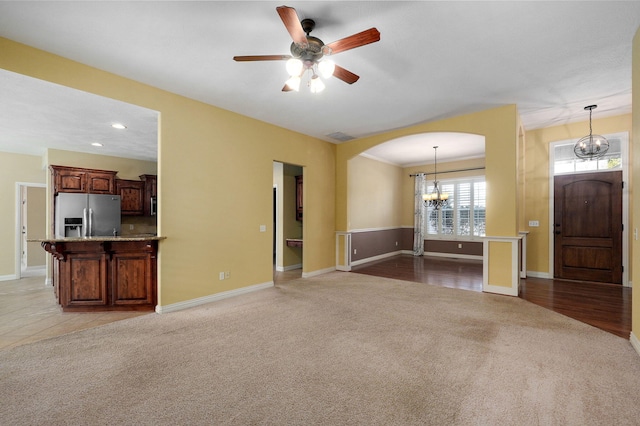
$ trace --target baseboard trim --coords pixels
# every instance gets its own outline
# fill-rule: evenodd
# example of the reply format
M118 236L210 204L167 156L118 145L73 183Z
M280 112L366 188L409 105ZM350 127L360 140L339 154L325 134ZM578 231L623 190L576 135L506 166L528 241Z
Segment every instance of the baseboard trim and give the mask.
M0 281L4 281L15 280L17 279L17 277L14 273L13 275L6 275L0 276Z
M40 265L38 266L31 266L22 271L21 274L22 277L31 277L45 275L46 273L46 265Z
M470 255L450 253L436 252L426 252L425 251L424 256L435 257L450 258L470 260L483 260L483 256L479 255Z
M526 273L528 277L538 278L545 279L551 279L554 277L551 277L549 273L545 272L531 271L527 271Z
M273 281L264 283L218 293L211 295L185 301L163 306L157 304L155 311L160 314L174 312L190 308L240 295L264 289L275 286L274 285Z
M518 290L517 288L492 285L484 285L483 288L483 292L487 292L488 293L504 295L517 297L518 295Z
M309 272L303 272L301 277L304 278L309 278L327 273L333 272L336 271L336 267L331 267L321 270L320 270Z
M640 342L633 332L631 332L630 335L630 339L629 339L632 346L640 356Z
M355 266L373 261L383 259L401 254L402 254L402 251L393 251L395 252L391 252L380 255L375 256L351 262L351 266Z

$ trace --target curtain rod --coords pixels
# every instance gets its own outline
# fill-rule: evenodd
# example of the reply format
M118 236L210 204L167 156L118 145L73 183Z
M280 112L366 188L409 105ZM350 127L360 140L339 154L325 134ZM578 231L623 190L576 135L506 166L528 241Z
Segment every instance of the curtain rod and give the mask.
M472 168L453 170L441 172L438 172L438 174L448 173L459 172L468 171L479 170L483 170L486 168L484 167L475 167L477 168ZM428 175L429 174L436 174L432 172L429 173L425 172L419 172L417 173L408 175L411 177L414 177L420 174Z

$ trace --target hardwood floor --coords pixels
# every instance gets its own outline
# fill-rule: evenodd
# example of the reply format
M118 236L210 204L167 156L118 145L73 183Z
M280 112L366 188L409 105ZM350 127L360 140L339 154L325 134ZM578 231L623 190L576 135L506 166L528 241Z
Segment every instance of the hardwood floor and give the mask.
M535 278L530 277L521 280L520 297L530 302L570 317L621 337L628 339L631 331L631 288L619 285ZM416 257L409 255L401 255L352 267L352 272L461 289L482 292L482 261L427 257Z

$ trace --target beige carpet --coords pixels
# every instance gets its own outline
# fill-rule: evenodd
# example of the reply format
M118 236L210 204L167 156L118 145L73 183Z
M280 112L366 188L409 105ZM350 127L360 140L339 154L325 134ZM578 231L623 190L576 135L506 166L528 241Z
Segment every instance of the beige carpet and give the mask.
M297 280L272 288L177 313L142 316L14 348L0 351L0 423L8 425L113 425L117 424L190 425L311 425L315 424L338 425L636 425L640 423L640 358L626 340L518 299L348 273L336 272L313 278Z

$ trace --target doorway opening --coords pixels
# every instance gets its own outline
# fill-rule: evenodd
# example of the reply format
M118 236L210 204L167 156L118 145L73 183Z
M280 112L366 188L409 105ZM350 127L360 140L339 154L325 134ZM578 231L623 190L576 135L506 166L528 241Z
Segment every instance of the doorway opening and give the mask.
M604 135L609 140L611 148L605 157L597 160L585 161L576 158L573 152L574 140L550 143L550 172L549 223L552 237L549 242L549 258L550 278L613 283L629 286L628 273L628 226L624 226L628 221L628 186L623 183L629 181L628 152L628 132Z
M47 258L39 243L30 242L26 240L46 237L46 184L17 182L16 187L16 222L15 231L16 252L15 267L16 279L23 277L45 275Z
M303 180L304 170L303 166L274 161L273 167L273 260L274 282L280 282L287 279L301 277L303 268L303 212L302 208L303 192Z

